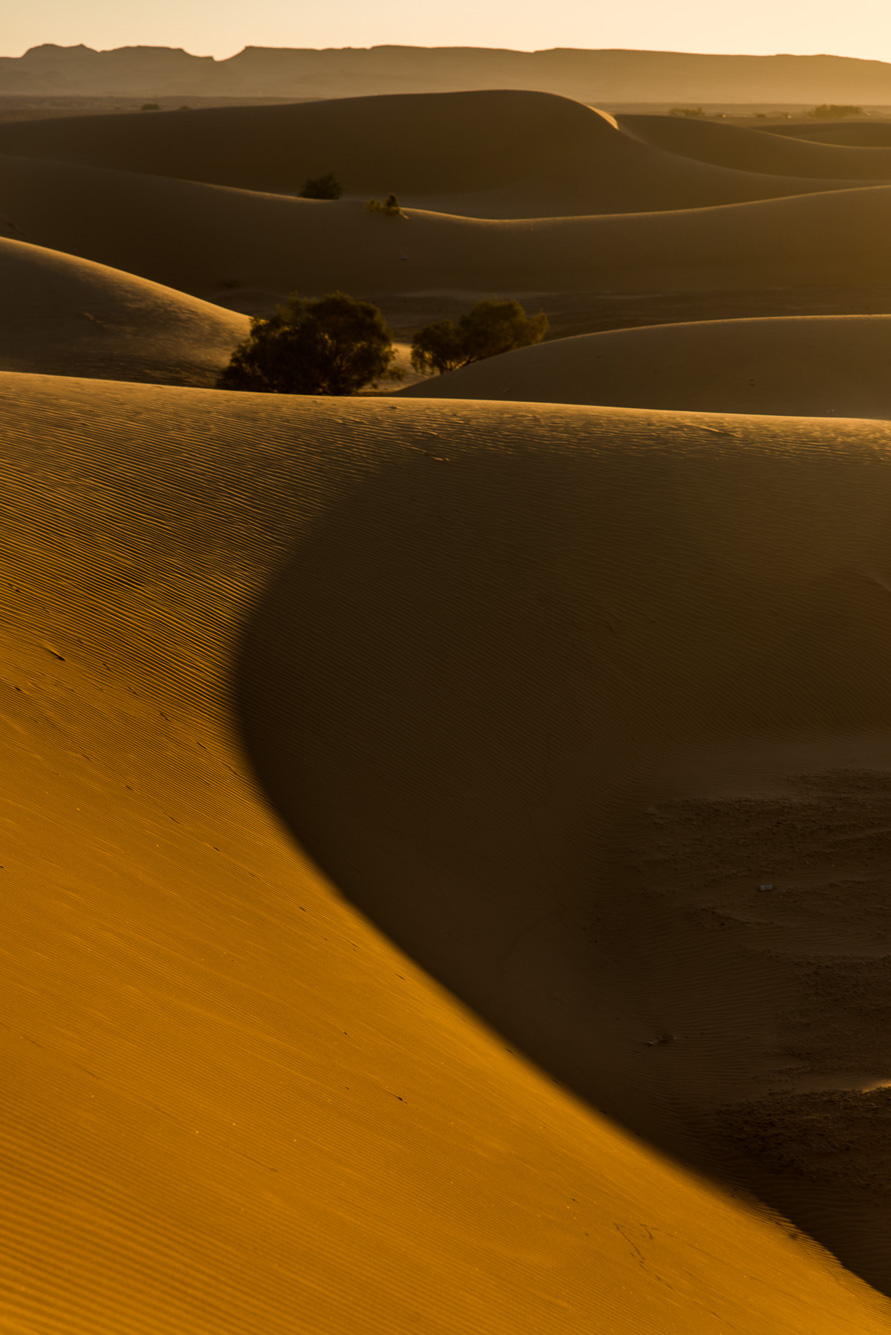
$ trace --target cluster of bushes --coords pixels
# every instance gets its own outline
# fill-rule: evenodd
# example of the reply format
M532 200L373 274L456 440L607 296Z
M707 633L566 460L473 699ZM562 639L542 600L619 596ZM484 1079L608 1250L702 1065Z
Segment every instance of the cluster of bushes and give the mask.
M300 198L319 200L336 200L343 196L344 188L332 171L319 177L307 179L299 193ZM404 217L396 194L389 194L385 200L370 199L365 206L367 211L394 217Z
M842 119L847 117L863 115L863 108L859 106L842 104L821 104L804 113L811 118L831 120Z
M271 318L252 318L250 336L237 348L218 381L218 388L259 392L324 395L351 395L370 384L376 388L382 380L400 378L392 366L395 355L392 332L377 306L337 292L304 302L295 294ZM478 303L455 323L449 320L427 325L414 335L410 359L415 370L442 373L507 351L541 342L549 326L543 312L528 320L520 302L492 299Z

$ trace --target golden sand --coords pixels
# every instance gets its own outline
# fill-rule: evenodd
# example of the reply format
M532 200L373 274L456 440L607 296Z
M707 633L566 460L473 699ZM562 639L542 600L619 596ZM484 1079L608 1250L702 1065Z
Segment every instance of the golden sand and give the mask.
M251 156L251 116L112 117L0 129L0 279L11 300L0 321L3 806L0 1136L0 1327L14 1335L737 1335L875 1335L889 1328L888 1112L891 1105L887 900L891 618L890 425L887 316L723 321L625 330L551 342L429 381L412 395L336 400L206 390L248 322L201 297L236 303L337 289L383 298L722 291L891 281L891 185L852 186L885 149L800 142L681 123L628 126L557 97L501 93L266 108L264 151ZM334 149L351 150L363 191L412 190L428 204L394 220L366 213L360 199L296 200L290 173L335 169ZM481 130L455 153L454 116Z
M455 950L470 946L461 992L491 1011L495 980L540 1057L546 1034L590 1083L647 1084L650 1110L662 1102L642 995L618 994L600 1016L598 946L586 943L592 1011L581 1016L571 919L543 933L529 912L553 918L554 902L621 907L623 897L581 853L629 776L621 718L644 691L657 738L709 733L744 665L722 683L721 658L709 652L675 708L659 703L695 658L701 598L734 587L732 553L747 553L741 596L762 580L757 553L791 554L775 608L807 610L806 588L842 552L876 558L881 437L865 426L802 451L797 428L751 428L742 442L712 433L720 423L583 410L299 400L8 375L2 378L6 430L4 558L6 768L18 777L7 819L2 1040L6 1046L5 1307L9 1329L88 1331L440 1331L794 1332L886 1329L888 1306L807 1241L665 1160L536 1072L342 902L324 871L399 938L424 921L455 984ZM266 695L273 658L241 682L252 753L281 810L308 784L315 800L294 822L323 871L286 839L244 763L230 701L231 661L254 601L285 562L288 635L277 648L291 674ZM538 647L526 663L504 656L534 637L546 607L582 656L572 665ZM701 506L778 481L768 522ZM416 841L381 874L419 779L431 798ZM783 497L796 481L828 506L783 540ZM324 638L337 611L371 589L384 559L390 575L345 640ZM650 656L612 699L604 683L674 623L664 675ZM449 660L399 694L458 618L463 628ZM767 687L756 675L728 723L763 721ZM699 589L686 582L696 534L721 560ZM304 732L288 771L264 732L274 707L280 739ZM480 738L480 712L490 694L502 697L504 732ZM465 873L477 845L490 872L482 899ZM437 702L406 753L407 726L432 690ZM807 725L850 725L820 696ZM474 571L487 572L463 617L455 600ZM341 646L365 653L367 627L380 617L376 654L340 659ZM504 502L495 528L478 520L493 486ZM482 800L492 811L459 834L453 822ZM575 814L548 779L581 783ZM586 573L599 550L612 552L607 583ZM594 728L602 740L579 771L580 737ZM747 647L750 662L780 643L767 630ZM595 678L583 666L597 643L610 652ZM698 727L689 725L704 685L711 705ZM561 776L550 744L576 757ZM614 547L621 532L636 535L627 560ZM542 796L561 818L548 836ZM514 731L525 698L532 732ZM384 704L382 670L399 690ZM652 601L635 604L653 571ZM665 486L685 507L665 511ZM624 635L608 624L625 607Z
M0 284L5 298L0 309L0 369L179 384L212 385L235 348L248 335L249 319L182 293L90 261L14 240L0 238Z
M607 114L553 94L510 90L348 98L277 106L198 109L139 116L129 114L14 122L0 125L0 153L290 194L298 193L307 178L334 171L350 195L397 193L407 203L459 214L494 217L584 214L699 207L788 195L891 178L888 150L871 155L860 148L817 148L766 135L760 153L746 155L732 138L702 159L702 127L670 126L663 145L655 131L627 133ZM801 177L825 177L820 185Z
M611 405L631 407L816 417L891 418L891 316L868 316L751 318L637 327L555 340L476 363L443 376L433 376L400 392L407 396Z

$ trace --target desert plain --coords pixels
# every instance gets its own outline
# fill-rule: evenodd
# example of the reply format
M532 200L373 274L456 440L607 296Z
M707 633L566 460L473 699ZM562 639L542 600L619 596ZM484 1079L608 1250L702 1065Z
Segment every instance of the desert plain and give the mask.
M891 524L891 121L752 125L603 109L545 91L476 89L152 111L19 116L0 123L0 355L3 840L0 1330L23 1335L874 1335L891 1323ZM312 296L339 289L379 304L405 348L414 328L496 294L549 314L547 341L381 393L336 398L220 391L214 383L250 324L293 291ZM347 188L337 201L299 198L304 179L334 169ZM368 213L365 200L393 191L402 216Z

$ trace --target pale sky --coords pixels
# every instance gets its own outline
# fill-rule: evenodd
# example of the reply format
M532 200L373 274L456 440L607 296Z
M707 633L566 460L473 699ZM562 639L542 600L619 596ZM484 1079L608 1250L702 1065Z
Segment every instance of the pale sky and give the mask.
M529 50L557 47L606 47L762 54L788 53L829 53L891 61L891 0L690 0L484 0L452 0L445 6L416 0L248 0L36 0L6 5L0 33L0 55L19 55L30 46L51 42L63 45L85 44L98 49L140 44L182 47L195 54L227 57L246 45L305 47L366 46L391 43L431 46L493 46Z

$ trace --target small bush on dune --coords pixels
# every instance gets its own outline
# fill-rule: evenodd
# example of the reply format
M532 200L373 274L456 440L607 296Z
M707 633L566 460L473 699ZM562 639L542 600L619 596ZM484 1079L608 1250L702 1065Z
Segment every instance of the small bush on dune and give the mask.
M384 202L375 199L371 199L365 204L366 211L380 213L389 216L405 217L395 194L389 194Z
M333 173L328 173L316 178L308 178L299 194L299 198L333 200L339 198L344 194L343 187Z
M697 107L677 107L671 108L669 114L673 116L689 118L706 118L707 114L701 106Z
M249 337L236 350L217 383L221 389L262 392L340 396L354 394L365 385L399 375L390 369L395 353L392 334L377 306L336 291L315 300L301 301L295 293L270 319L253 318Z
M516 300L490 299L479 303L461 317L456 326L450 319L426 326L417 332L412 342L411 363L415 371L444 373L483 359L542 342L549 326L547 316L542 312L531 319L527 318L523 306Z

